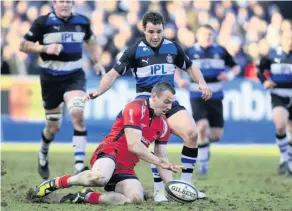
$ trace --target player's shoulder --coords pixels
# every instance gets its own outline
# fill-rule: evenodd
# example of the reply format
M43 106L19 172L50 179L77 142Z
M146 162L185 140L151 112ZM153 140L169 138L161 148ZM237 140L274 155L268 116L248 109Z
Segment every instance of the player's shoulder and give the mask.
M146 105L146 99L135 99L131 101L127 104L127 107L130 107L141 108L141 107Z
M42 25L46 24L47 20L49 17L51 13L49 13L45 15L41 15L37 18L36 18L34 22L38 24L44 24Z
M281 47L279 46L277 47L271 48L268 54L269 59L270 58L273 58L278 56L282 54L282 52L283 52Z
M216 51L218 51L218 53L226 53L227 52L226 48L221 45L217 43L213 43L215 44L212 44L212 49Z
M75 13L72 13L72 17L70 22L76 24L85 24L83 25L87 24L90 24L90 19L84 15L77 13L73 12Z

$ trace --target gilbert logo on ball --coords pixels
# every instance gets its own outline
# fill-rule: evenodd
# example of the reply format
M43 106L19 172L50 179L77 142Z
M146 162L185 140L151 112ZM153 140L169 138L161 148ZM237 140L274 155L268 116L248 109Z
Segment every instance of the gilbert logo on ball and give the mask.
M171 200L182 203L189 203L195 201L198 197L198 192L196 188L192 185L183 181L179 180L174 180L169 182L165 185L166 197L170 200Z

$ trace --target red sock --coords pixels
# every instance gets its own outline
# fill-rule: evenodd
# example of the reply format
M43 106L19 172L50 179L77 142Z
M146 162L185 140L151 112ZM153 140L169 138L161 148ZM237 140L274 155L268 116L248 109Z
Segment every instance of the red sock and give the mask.
M69 175L65 175L56 179L55 183L58 188L66 188L71 186L68 182L68 181L71 176Z
M95 192L91 192L87 194L85 198L85 202L92 204L99 204L100 202L99 203L99 198L101 195L101 193Z

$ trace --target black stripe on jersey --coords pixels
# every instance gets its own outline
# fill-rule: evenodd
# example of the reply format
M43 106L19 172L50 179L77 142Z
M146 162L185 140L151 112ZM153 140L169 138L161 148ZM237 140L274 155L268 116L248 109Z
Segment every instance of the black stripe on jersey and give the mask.
M112 142L117 142L124 134L124 127L113 140Z
M276 88L292 88L292 83L278 83L277 86L273 87Z
M217 82L221 81L216 78L218 77L213 77L211 78L204 78L206 82L207 83L211 83ZM193 80L193 82L194 82L194 81Z
M43 61L47 61L51 60L56 61L61 61L65 62L76 61L82 58L82 52L76 53L67 53L61 52L58 56L56 55L40 54L41 57Z
M153 86L145 86L141 87L141 86L136 84L136 93L143 92L147 92L151 93Z

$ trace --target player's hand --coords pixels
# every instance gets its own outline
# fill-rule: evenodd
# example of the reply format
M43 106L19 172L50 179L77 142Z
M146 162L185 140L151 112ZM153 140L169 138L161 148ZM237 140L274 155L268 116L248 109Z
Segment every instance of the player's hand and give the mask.
M159 165L164 169L170 170L171 171L175 173L176 173L182 169L185 168L181 165L171 164L167 163L163 163Z
M190 82L186 80L182 79L181 80L177 82L178 86L181 88L185 88L189 86Z
M199 84L198 89L199 87L199 89L202 93L202 99L206 100L205 101L209 100L212 96L212 91L208 88L207 84L203 83L204 84Z
M55 55L57 55L58 56L63 49L63 45L62 44L58 44L54 43L52 44L48 44L50 45L45 46L45 50L46 54Z
M100 96L99 92L97 91L91 91L87 92L83 98L83 102L90 101L88 100L94 99Z
M264 88L269 89L270 89L274 88L277 84L271 80L266 80L266 82L265 80L263 84Z
M225 72L221 72L217 77L218 80L223 81L228 81L229 80L227 74Z

